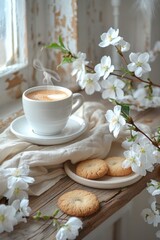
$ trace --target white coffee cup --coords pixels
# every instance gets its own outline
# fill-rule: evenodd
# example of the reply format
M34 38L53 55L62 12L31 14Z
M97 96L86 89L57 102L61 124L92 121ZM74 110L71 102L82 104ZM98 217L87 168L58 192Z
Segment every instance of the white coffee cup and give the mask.
M59 134L65 127L71 114L73 114L83 104L84 100L83 96L79 93L72 93L72 91L64 87L45 85L47 86L38 86L27 89L23 94L22 99L23 108L25 116L30 126L34 132L39 135L52 135Z

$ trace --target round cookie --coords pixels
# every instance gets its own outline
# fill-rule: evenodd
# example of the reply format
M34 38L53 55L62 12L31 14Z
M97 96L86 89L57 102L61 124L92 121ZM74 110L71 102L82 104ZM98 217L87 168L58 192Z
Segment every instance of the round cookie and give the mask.
M130 167L128 168L123 168L122 166L122 162L126 159L123 157L110 157L105 160L108 166L108 170L107 175L115 177L119 177L128 175L132 173L132 169Z
M91 160L86 160L78 163L76 167L76 174L84 178L91 179L97 179L102 177L107 174L108 168L108 167L105 161L101 159L89 159Z
M99 202L95 194L92 193L84 190L72 190L74 191L67 192L62 195L58 200L58 205L61 210L65 213L69 215L80 217L85 217L90 215L96 212L99 208Z

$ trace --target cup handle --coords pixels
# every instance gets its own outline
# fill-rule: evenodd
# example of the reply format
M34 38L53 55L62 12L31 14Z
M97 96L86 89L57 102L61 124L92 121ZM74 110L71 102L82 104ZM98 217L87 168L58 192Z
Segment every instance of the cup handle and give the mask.
M73 103L72 110L71 114L72 114L77 110L78 110L83 103L84 102L84 98L83 95L82 95L79 93L74 93L73 96Z

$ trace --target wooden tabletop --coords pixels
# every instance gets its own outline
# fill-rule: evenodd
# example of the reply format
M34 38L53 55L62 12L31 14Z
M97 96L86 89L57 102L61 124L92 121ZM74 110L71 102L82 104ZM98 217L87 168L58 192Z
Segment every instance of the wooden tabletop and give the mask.
M44 214L50 214L57 209L57 198L65 192L76 189L83 189L94 193L98 197L100 204L100 210L91 216L82 219L83 223L83 228L77 238L77 240L83 239L86 235L92 231L112 215L124 206L138 194L146 187L146 183L151 179L155 179L160 180L160 169L158 165L157 165L152 173L148 173L145 177L143 177L137 182L127 187L115 189L98 189L84 186L73 181L67 176L61 179L57 184L52 187L47 191L38 197L30 197L30 206L32 209L32 217L39 210ZM28 219L27 223L21 223L15 227L14 231L10 233L4 233L0 235L0 239L7 240L30 240L28 239L37 240L51 240L55 239L56 232L53 227L51 220L45 221L37 221L30 219ZM160 122L160 109L150 110L136 114L136 120L148 124L152 129L156 127ZM70 217L59 211L58 216L68 219Z
M86 187L76 183L69 178L70 177L65 177L59 181L56 185L51 188L39 197L30 197L30 206L32 209L32 216L39 210L44 214L50 214L57 209L57 199L61 194L70 190L79 189L84 189L94 193L98 198L100 202L100 210L96 213L89 217L83 219L83 228L77 238L79 240L86 236L90 232L97 227L113 214L130 201L134 197L142 191L146 187L146 183L152 178L160 180L160 168L157 166L153 172L148 174L139 181L131 186L119 189L109 190L93 189L95 188ZM31 239L40 240L53 240L56 233L54 229L50 220L46 222L42 221L37 221L30 219L25 223L21 223L15 227L14 232L1 234L0 239L7 240L27 240ZM69 218L60 211L58 216L65 218Z

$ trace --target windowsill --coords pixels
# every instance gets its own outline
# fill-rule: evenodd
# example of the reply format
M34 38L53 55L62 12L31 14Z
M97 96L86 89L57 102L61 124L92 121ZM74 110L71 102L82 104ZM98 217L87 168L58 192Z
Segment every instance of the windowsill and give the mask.
M10 66L6 67L5 65L4 69L2 68L0 68L0 78L3 77L4 77L15 72L20 70L24 68L28 65L27 61L26 63L20 63L14 64Z

